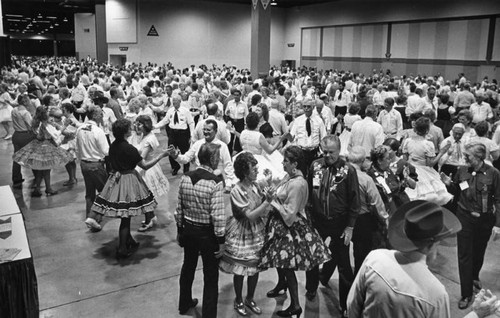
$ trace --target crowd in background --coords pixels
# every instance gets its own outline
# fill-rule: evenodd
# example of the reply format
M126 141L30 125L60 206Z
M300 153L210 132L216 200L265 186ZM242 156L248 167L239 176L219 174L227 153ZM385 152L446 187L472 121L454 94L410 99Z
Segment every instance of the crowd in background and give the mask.
M33 170L32 197L42 197L42 180L47 196L57 195L50 181L50 170L64 165L69 176L64 186L77 184L77 162L81 167L86 189L86 224L92 231L100 231L102 216L121 217L117 258L130 257L139 246L130 233L130 217L145 214L145 220L138 231L149 231L157 222L154 211L158 198L173 191L158 161L168 156L173 177L183 168L176 218L179 234L178 240L185 250L179 310L183 314L197 304L190 291L194 275L194 261L201 253L210 287L203 300L203 317L216 316L218 269L234 275L235 298L234 307L241 316L262 312L253 299L259 272L272 267L277 268L278 280L276 287L267 293L267 297L278 297L289 291L291 299L290 307L276 314L286 317L303 313L297 295L296 269L307 271L306 295L308 300L314 300L319 283L327 286L335 268L339 270L339 302L342 315L356 318L363 310L353 307L363 302L366 311L370 301L351 294L353 290L361 291L360 277L371 274L367 268L372 250L391 247L403 253L418 252L429 256L434 245L419 245L406 251L392 233L391 222L404 211L414 211L413 202L434 204L419 209L452 211L459 222L451 232L457 233L461 295L459 306L463 310L473 303L473 294L481 295L480 300L489 301L495 297L483 291L479 275L490 234L499 230L500 186L500 137L498 104L500 100L497 80L486 77L480 82L472 82L462 73L453 79L445 79L440 75L394 75L388 70L375 70L370 74L308 68L272 67L266 77L254 77L249 70L227 65L193 65L180 69L170 63L161 65L128 63L120 67L98 63L93 59L13 57L13 65L2 69L0 87L0 119L6 140L13 140L12 184L14 189L23 189L22 165ZM223 193L230 193L232 215L226 222L221 199ZM449 299L442 293L440 318L449 306ZM247 298L241 297L244 276L249 284ZM423 235L433 242L445 238L437 233ZM349 246L353 241L355 266L350 263ZM202 209L195 193L206 198L206 210ZM156 136L167 135L167 145L162 146ZM473 309L482 318L487 311L480 312L476 303ZM214 238L213 245L207 246L205 238ZM413 292L412 297L433 300ZM412 222L403 216L400 222Z

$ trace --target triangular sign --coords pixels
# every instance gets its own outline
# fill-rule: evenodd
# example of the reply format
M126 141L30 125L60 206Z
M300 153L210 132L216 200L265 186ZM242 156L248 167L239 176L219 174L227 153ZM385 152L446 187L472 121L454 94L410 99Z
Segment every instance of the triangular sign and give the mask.
M155 28L153 24L151 27L152 28L150 28L148 33L147 36L159 36L159 35L156 29Z
M272 0L261 0L261 2L263 6L264 10L266 10L268 6L271 1Z
M255 10L256 10L259 0L252 0L253 4L254 11Z

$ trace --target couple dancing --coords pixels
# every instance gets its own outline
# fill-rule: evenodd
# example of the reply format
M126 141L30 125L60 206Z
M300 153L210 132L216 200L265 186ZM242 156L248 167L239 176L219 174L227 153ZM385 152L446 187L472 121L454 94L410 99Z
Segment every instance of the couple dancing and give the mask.
M287 133L281 136L273 145L268 142L272 139L267 137L261 132L263 126L259 127L260 119L259 115L255 112L250 112L246 118L246 129L239 133L231 129L231 132L235 134L239 137L243 151L253 154L258 163L258 170L257 181L268 179L271 172L272 183L277 183L285 177L286 173L283 168L282 164L283 160L283 155L277 150L282 146L285 139L291 140L291 135ZM241 152L235 156L234 160L241 154ZM263 125L269 125L267 122Z

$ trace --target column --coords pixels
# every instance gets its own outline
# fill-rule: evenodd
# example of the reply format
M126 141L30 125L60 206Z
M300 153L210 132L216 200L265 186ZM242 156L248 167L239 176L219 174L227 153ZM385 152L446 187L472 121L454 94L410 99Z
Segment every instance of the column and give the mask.
M11 61L10 39L10 37L5 35L3 31L2 5L2 0L0 0L0 67L7 66L5 65L10 65Z
M265 10L260 2L260 0L255 9L251 6L252 13L251 14L251 69L252 77L255 79L259 77L267 76L270 66L270 40L271 18L271 8L270 4Z
M3 37L4 36L3 29L3 23L2 6L2 0L0 0L0 37Z
M99 63L104 63L108 62L108 48L106 36L106 21L105 4L104 3L100 4L95 4L95 13L96 35L96 57Z

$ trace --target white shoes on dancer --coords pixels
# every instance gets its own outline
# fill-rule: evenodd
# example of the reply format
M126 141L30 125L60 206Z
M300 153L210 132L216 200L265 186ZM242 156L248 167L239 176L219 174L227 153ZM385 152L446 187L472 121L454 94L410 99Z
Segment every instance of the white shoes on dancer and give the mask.
M140 228L137 230L140 232L145 232L153 228L158 222L157 216L154 216L147 225L145 222L142 222L142 224Z
M92 231L95 232L101 231L102 229L101 225L94 219L90 218L87 218L85 221L86 226Z

